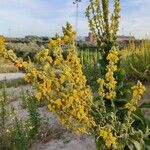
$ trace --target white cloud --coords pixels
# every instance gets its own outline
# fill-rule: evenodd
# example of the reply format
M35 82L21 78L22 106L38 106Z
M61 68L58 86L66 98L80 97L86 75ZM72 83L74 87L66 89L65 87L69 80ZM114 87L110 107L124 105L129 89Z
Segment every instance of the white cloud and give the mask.
M128 3L124 3L122 10L122 14L121 25L120 33L123 33L122 28L124 28L124 32L127 34L131 33L132 34L139 38L142 38L146 36L146 35L150 35L150 4L150 0L128 0ZM127 8L129 8L128 12L126 12L127 10ZM131 9L133 10L130 10Z
M75 25L75 5L72 4L72 0L65 0L67 1L59 0L0 0L0 33L3 34L8 35L8 28L12 28L12 32L11 32L13 36L23 36L28 34L45 35L53 35L57 32L61 32L61 27L68 21ZM150 0L121 0L122 10L122 15L120 29L120 34L123 34L122 28L124 28L124 32L127 34L131 33L138 37L144 37L146 34L150 36ZM87 20L84 16L84 12L87 5L88 0L84 0L80 3L79 12L79 35L83 35L87 34L88 30Z

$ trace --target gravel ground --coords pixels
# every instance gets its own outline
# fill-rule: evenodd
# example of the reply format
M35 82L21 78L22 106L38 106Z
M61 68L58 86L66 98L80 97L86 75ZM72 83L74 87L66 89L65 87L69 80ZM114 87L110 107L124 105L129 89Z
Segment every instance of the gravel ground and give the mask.
M61 125L57 119L56 115L48 111L47 107L45 105L44 107L40 107L39 110L41 116L44 120L48 122L48 123L44 129L44 134L33 146L32 150L96 150L94 142L94 138L86 135L78 136L73 133L69 131L66 131ZM20 119L27 120L28 113L26 109L23 108L19 94L23 88L24 91L29 91L33 90L30 86L26 85L28 86L23 86L15 88L12 87L7 89L7 92L9 101L8 108L9 108L13 107L16 111L17 118ZM9 118L9 123L13 122L13 118ZM48 131L48 133L45 132Z
M40 111L41 117L46 119L47 121L48 119L48 129L45 127L46 132L49 129L50 129L51 132L47 135L43 135L42 139L39 139L34 145L32 149L33 150L96 150L94 142L94 138L90 136L85 135L79 136L76 135L71 132L67 131L62 127L58 121L56 116L52 113L48 111L46 107L41 107L39 111ZM31 91L31 87L29 86L24 86L22 87L14 88L10 88L8 89L8 93L10 93L10 99L11 97L10 104L11 105L16 108L18 113L17 113L19 118L24 118L24 120L27 119L28 114L27 110L22 108L18 92L19 94L21 90L22 89ZM144 96L142 101L149 102L150 100L150 87L148 84L147 87L146 85L147 91ZM150 110L148 109L146 110L144 110L146 117L148 117L149 119Z

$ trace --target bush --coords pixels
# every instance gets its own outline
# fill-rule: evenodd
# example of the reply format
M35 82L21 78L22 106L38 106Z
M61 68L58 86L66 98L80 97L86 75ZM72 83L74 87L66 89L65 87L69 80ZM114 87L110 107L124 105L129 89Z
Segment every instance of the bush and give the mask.
M40 120L41 120L37 105L33 96L29 93L22 92L21 96L22 100L26 105L26 108L29 114L27 122L22 119L18 119L16 114L16 110L12 107L10 111L10 109L8 109L8 101L7 96L6 87L4 84L2 92L0 96L0 149L5 150L13 150L11 149L18 150L28 150L32 145L33 140L35 139L38 134L40 126ZM9 122L9 118L11 117L12 122Z
M95 94L91 91L91 87L86 84L86 79L82 71L82 66L75 47L75 33L73 30L71 25L67 23L66 28L63 28L63 36L56 35L55 40L51 40L48 48L41 51L35 56L36 65L30 61L25 61L21 58L17 58L15 54L11 50L6 52L2 41L0 52L6 59L10 59L20 70L24 70L26 74L25 78L37 91L34 97L39 101L43 100L46 102L48 109L56 114L63 125L69 129L71 129L77 133L86 133L95 136L95 141L97 150L101 150L110 149L115 150L132 149L146 149L148 141L149 129L149 121L145 119L141 111L141 107L139 107L139 103L145 90L146 90L140 81L134 86L128 83L125 83L125 73L120 64L120 58L119 51L116 47L116 38L119 24L120 0L114 0L114 9L110 17L109 6L109 0L90 0L90 3L87 9L86 14L89 23L90 29L97 39L97 43L101 54L100 63L101 64L100 71L101 75L97 81L98 83L98 90ZM62 56L63 51L62 47L65 47L68 52L66 57ZM50 56L52 52L53 57ZM147 105L143 105L144 108Z
M123 50L122 51L121 53L122 57L122 66L125 70L127 73L127 78L131 80L135 80L150 81L150 40L146 39L148 40L142 40L139 46L136 46L134 41L132 39L130 42L129 46Z
M101 57L100 52L98 50L94 50L86 49L84 50L80 50L78 51L82 66L83 66L83 72L85 75L87 79L87 84L91 86L94 92L95 91L99 88L98 87L97 81L100 75L101 75L100 66L101 68L99 61Z

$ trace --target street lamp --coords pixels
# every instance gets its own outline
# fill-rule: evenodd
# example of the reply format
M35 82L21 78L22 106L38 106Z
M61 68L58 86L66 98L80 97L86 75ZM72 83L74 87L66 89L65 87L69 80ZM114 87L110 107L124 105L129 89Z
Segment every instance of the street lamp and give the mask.
M76 34L78 34L78 14L79 2L83 1L81 0L74 0L73 4L77 5L76 6L76 24L75 22L76 26Z

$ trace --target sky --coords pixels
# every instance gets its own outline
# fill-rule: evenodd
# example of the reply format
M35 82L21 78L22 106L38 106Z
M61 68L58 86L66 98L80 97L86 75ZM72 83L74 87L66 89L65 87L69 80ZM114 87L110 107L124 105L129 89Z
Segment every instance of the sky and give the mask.
M54 36L56 32L61 34L61 28L65 25L67 21L71 23L75 28L76 11L76 7L73 3L73 0L0 0L0 34L6 36L19 37L23 37L26 35L50 36ZM143 38L146 36L150 36L150 0L121 0L121 14L119 35L128 35L132 34L134 36L138 38ZM78 36L86 36L89 32L87 20L85 16L85 10L90 0L83 0L79 5L79 15ZM109 0L112 1L114 0Z

